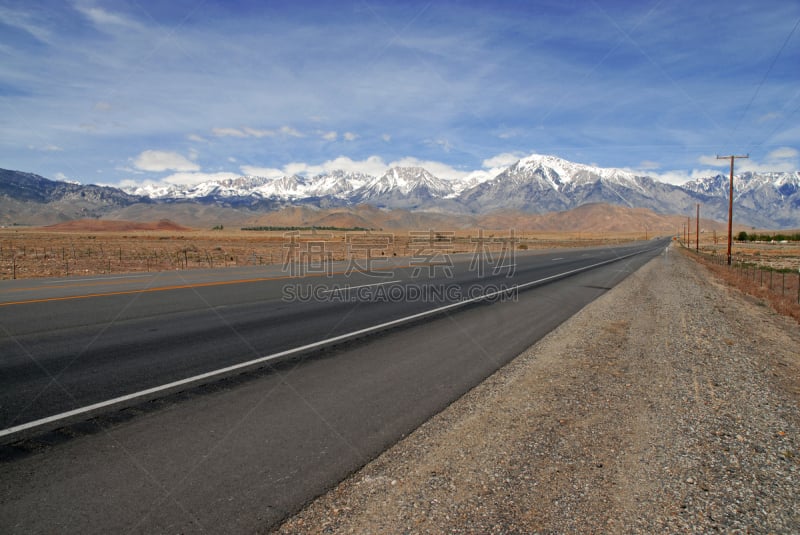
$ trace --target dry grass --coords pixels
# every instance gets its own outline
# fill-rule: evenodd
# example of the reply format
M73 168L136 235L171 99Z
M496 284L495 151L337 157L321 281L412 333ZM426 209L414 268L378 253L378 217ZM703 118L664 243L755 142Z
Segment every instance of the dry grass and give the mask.
M172 231L117 231L70 230L57 232L47 228L0 229L0 279L50 277L111 273L121 273L278 264L282 264L290 251L289 244L292 233L284 231L200 230ZM303 248L310 242L324 243L324 251L332 261L364 256L369 245L371 255L414 256L430 242L430 231L424 230L387 233L377 232L373 233L336 231L300 231L293 233ZM573 247L620 243L644 237L638 234L536 233L515 231L513 246L517 249L541 249L559 247ZM432 232L437 250L449 253L468 253L483 245L487 251L498 252L509 244L510 231L457 230Z
M794 245L795 255L789 254L790 247L770 251L777 254L769 255L767 262L759 263L759 259L764 261L765 255L747 254L740 248L732 255L735 259L731 267L724 261L726 251L712 255L695 253L693 248L689 256L705 266L716 276L730 285L770 305L777 313L794 318L800 324L800 273L795 266L800 266L800 247Z

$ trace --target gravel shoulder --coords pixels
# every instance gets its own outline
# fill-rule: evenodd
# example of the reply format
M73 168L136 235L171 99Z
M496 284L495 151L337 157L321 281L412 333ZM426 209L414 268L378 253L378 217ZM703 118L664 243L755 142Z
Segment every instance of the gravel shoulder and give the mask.
M423 426L279 527L278 533L399 533L708 532L799 533L800 529L800 325L714 281L703 268L674 250L648 263Z

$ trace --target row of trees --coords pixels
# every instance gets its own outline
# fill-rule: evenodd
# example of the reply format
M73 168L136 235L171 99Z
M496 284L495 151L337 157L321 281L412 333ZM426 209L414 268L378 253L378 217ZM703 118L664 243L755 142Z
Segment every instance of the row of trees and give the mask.
M745 231L741 231L737 236L737 241L751 241L749 242L762 241L766 242L773 241L800 241L800 233L788 234L761 234L753 233L749 234Z
M313 230L322 231L361 231L376 230L363 227L347 227L325 226L252 226L250 227L241 227L241 231L309 231Z

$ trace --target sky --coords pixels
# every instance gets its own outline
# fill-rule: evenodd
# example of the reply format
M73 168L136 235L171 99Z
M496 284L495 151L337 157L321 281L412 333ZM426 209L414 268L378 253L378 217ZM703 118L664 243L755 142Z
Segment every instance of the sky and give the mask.
M579 163L635 170L674 184L726 171L729 164L715 155L749 154L749 159L736 161L737 171L798 171L800 161L800 2L783 0L503 1L384 1L134 0L0 1L0 167L34 173L53 179L120 186L150 183L193 184L213 178L315 174L336 169L380 175L391 165L421 165L441 178L452 179L505 166L529 154L549 154Z

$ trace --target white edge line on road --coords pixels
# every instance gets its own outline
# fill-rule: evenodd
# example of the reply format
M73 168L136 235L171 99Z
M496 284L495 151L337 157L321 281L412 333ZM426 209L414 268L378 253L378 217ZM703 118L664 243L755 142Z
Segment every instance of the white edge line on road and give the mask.
M377 283L368 284L356 286L335 287L331 289L322 291L322 293L345 292L356 289L377 286L402 282L403 281L397 280L394 280Z
M561 257L556 257L558 258L552 258L551 261L563 260L565 258Z
M40 427L97 410L110 407L158 393L168 391L180 387L204 382L205 380L272 361L354 338L437 314L472 303L528 287L583 271L589 270L597 267L650 251L652 249L647 249L553 275L505 289L495 291L476 297L460 301L408 316L355 331L233 365L183 379L89 405L1 430L0 438Z

